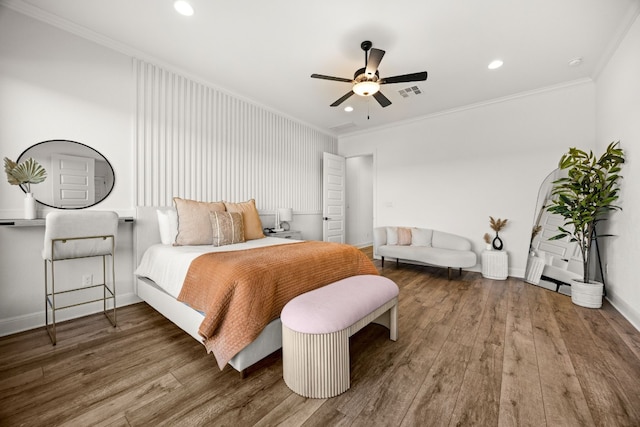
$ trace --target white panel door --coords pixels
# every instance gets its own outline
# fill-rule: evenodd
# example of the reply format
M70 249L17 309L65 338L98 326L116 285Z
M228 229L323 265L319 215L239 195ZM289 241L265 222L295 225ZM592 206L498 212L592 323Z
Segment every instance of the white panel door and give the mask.
M534 249L541 250L555 258L565 260L582 265L580 251L576 242L571 242L569 237L557 240L547 240L559 233L558 227L564 225L564 219L559 215L548 212L546 207L541 214L539 221L539 225L543 227L534 239L532 245ZM544 206L548 206L551 202L547 200ZM566 228L571 229L568 225Z
M346 162L344 157L325 152L323 155L323 241L345 243L345 166Z
M66 208L83 207L93 205L95 201L94 177L95 173L95 159L85 157L54 154L52 160L53 196L55 206Z

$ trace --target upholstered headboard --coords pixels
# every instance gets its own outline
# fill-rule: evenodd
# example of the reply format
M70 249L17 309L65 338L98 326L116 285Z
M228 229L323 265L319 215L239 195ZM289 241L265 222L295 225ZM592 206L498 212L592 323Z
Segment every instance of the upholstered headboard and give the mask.
M161 242L158 224L157 211L159 209L168 209L172 207L163 206L145 207L140 206L136 208L135 237L135 242L134 240L136 258L135 259L136 266L138 265L146 249L153 245Z

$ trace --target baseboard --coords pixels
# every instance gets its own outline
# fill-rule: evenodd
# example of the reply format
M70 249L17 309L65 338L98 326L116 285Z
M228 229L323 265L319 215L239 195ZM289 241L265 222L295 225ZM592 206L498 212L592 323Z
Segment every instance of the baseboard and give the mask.
M28 314L5 319L0 319L0 336L5 336L44 326L45 315L44 311ZM62 310L57 313L57 322L60 322L77 318L100 312L102 310L101 303L93 303ZM121 307L137 303L143 301L134 293L127 293L129 294L117 295L117 306Z
M612 293L610 289L607 289L607 297L605 297L620 314L626 319L640 332L640 313L636 309L620 299L616 297L616 295Z

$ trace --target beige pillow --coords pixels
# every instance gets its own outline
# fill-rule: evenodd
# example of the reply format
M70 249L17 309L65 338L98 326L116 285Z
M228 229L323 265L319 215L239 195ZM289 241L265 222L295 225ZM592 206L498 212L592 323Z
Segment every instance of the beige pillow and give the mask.
M213 212L225 212L225 206L223 202L202 202L174 197L178 219L178 233L175 240L175 245L211 245L213 241L211 223L209 214Z
M411 244L412 240L412 236L411 229L409 228L402 227L398 227L397 230L398 239L398 243L396 244L406 246Z
M237 203L224 202L227 212L238 212L242 213L244 226L244 236L246 240L251 240L265 237L263 232L262 225L258 212L255 206L255 199L250 200L245 202Z
M237 212L214 212L209 214L212 230L212 242L213 246L221 246L244 242L245 240L242 214Z

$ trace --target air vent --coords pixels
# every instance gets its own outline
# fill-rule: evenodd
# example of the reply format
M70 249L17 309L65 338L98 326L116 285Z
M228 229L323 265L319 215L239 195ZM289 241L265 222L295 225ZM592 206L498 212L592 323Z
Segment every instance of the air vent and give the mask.
M413 86L398 91L398 92L402 97L407 98L412 94L417 95L421 94L422 93L418 86Z
M331 130L339 132L339 131L343 131L356 127L356 124L353 122L350 122L332 127L329 129Z

